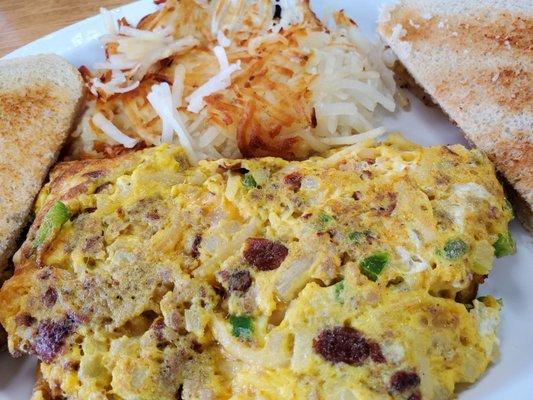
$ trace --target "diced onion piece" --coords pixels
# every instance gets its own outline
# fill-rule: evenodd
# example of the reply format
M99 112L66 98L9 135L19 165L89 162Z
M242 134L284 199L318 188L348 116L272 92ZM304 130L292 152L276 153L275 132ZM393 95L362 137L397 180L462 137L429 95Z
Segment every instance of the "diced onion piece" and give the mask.
M226 198L230 201L236 201L235 197L238 190L240 186L239 184L241 180L239 176L235 175L230 175L227 181L225 193Z
M284 272L276 283L276 289L280 298L285 301L292 300L296 292L304 286L308 276L307 274L314 262L314 258L311 257L295 259Z
M209 322L209 318L207 312L203 308L196 304L193 304L190 308L185 310L184 314L185 320L185 327L187 331L193 333L198 337L202 337L207 323Z
M93 124L102 131L108 136L120 144L127 148L133 148L137 144L137 140L129 137L123 133L114 125L101 113L96 113L92 119Z
M313 334L302 330L299 330L295 335L294 340L293 353L291 361L291 367L295 372L300 373L305 372L311 364L312 360L312 353L308 350L312 348L313 338Z
M429 265L422 257L417 254L412 254L403 247L397 245L396 250L403 264L407 269L407 273L411 274L418 273L427 269Z
M464 198L473 197L481 199L485 199L489 200L492 196L487 190L486 188L478 184L471 182L463 184L455 184L453 187L453 192L457 195Z
M482 336L486 336L497 337L496 333L500 320L499 313L497 308L488 307L482 302L478 300L473 301L474 308L471 312L477 324L479 334Z
M212 321L212 328L214 337L229 356L234 359L240 360L253 365L273 368L282 366L288 364L289 360L289 356L283 343L288 339L279 332L270 332L266 340L267 340L264 348L255 349L246 345L241 341L232 335L229 329L229 324L225 323L220 317L214 317Z

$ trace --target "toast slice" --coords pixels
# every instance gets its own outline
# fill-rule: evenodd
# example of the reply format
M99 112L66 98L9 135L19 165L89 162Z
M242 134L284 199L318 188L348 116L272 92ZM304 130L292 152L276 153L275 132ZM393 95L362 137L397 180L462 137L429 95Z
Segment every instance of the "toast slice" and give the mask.
M415 79L426 91L459 126L470 141L489 155L499 171L516 190L520 198L514 204L524 225L531 230L533 224L531 211L533 203L533 80L533 3L521 0L402 0L383 9L380 16L378 31Z
M55 161L61 148L72 128L80 111L84 95L83 81L77 69L61 57L54 55L38 55L16 59L0 61L0 264L0 285L7 276L9 261L16 249L17 240L28 219L35 197L40 189L50 167Z

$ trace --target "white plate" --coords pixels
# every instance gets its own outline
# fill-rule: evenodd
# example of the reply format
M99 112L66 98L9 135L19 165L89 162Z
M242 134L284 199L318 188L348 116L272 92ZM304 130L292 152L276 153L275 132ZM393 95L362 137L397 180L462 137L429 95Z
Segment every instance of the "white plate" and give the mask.
M514 221L512 231L518 247L517 255L497 260L493 271L481 289L482 293L490 293L504 300L500 333L501 343L501 357L477 384L467 387L460 395L460 400L471 400L475 399L494 400L510 399L517 400L533 399L533 299L533 239ZM100 17L96 16L85 20L46 36L11 53L6 58L42 53L52 52L63 56L78 66L84 64L89 66L104 57L97 39L105 31ZM419 101L411 97L412 106L410 111L398 113L384 121L387 128L401 131L410 139L424 145L437 144L466 143L460 133L440 111L423 106ZM5 354L0 356L0 400L29 400L34 377L35 361L28 359L12 360ZM375 23L381 4L388 1L320 0L311 0L312 7L320 17L329 10L343 9L357 21L363 31L369 35L375 35ZM156 9L151 0L142 0L112 11L117 18L123 16L136 23L141 17Z

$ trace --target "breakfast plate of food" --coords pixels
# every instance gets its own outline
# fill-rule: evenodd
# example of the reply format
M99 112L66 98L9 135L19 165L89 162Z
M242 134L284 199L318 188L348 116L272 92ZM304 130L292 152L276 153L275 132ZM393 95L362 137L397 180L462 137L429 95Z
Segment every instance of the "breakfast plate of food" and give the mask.
M81 21L19 49L0 60L0 325L0 400L332 399L361 400L529 399L533 390L533 307L528 297L533 287L532 261L533 149L533 98L531 93L533 8L527 1L410 0L373 2L282 0L143 0Z

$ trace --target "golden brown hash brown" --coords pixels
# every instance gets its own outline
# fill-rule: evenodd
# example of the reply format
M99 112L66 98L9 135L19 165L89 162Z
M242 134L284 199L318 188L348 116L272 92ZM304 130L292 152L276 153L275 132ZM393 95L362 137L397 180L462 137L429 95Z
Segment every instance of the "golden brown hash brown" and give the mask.
M369 58L369 44L358 33L354 22L341 13L335 15L336 31L327 29L313 14L307 1L295 1L295 8L301 15L301 21L292 23L276 32L271 0L256 0L251 2L222 0L203 4L192 0L174 1L168 0L162 9L142 19L136 28L150 32L170 26L173 39L193 37L198 43L155 63L144 76L138 88L127 92L110 95L97 87L98 98L91 104L85 120L80 126L73 150L75 157L92 157L106 154L111 142L88 117L100 111L124 133L149 145L158 144L163 125L146 98L153 85L166 82L172 85L175 80L177 65L185 69L183 96L184 100L218 71L218 62L212 48L217 44L217 32L223 32L231 43L225 50L229 63L240 63L241 69L232 75L230 86L205 97L206 108L197 114L187 111L187 103L177 108L191 135L196 139L206 130L216 128L218 135L209 146L202 150L209 158L278 156L287 159L303 159L311 153L323 151L330 147L321 140L330 135L348 135L376 128L371 122L374 109L378 103L382 102L393 108L394 83L388 82L389 89L384 88L380 76L389 73L380 60L381 54L374 55L375 60L346 65L359 54ZM322 109L321 104L334 106L343 101L350 104L349 115L338 115ZM127 46L113 41L105 45L108 58L126 53ZM104 83L112 79L111 70L99 72ZM344 85L348 85L348 101L335 97L336 93L343 97ZM370 98L368 92L377 91L385 93L382 97ZM84 72L88 82L94 77L85 67ZM133 37L127 45L138 50ZM127 22L121 19L120 26L128 26ZM380 64L383 70L375 70L374 66ZM328 69L334 60L334 72ZM358 81L355 87L350 86L354 80Z

